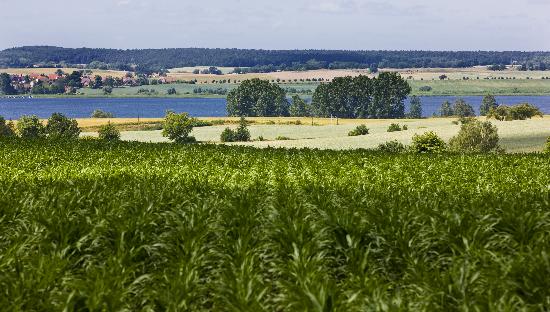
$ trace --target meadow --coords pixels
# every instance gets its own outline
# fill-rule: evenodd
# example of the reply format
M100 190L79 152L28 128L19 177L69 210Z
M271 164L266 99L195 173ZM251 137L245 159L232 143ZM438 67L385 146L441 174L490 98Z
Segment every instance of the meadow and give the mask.
M375 148L380 144L388 141L395 140L407 145L411 143L411 139L414 134L421 134L428 131L433 131L446 141L457 134L460 129L456 118L398 119L340 119L336 126L336 119L320 118L276 118L261 117L246 119L253 123L249 127L252 138L256 141L237 144L259 147L311 148L341 150L362 148L369 149ZM523 121L502 121L490 120L499 130L500 144L508 152L512 153L541 151L547 139L550 135L550 115L543 118L535 118ZM155 127L161 127L161 119L150 119L142 120L142 126L136 125L138 119L114 119L110 120L92 119L78 119L79 123L83 128L84 136L95 136L99 125L111 122L118 125L122 132L122 140L148 142L168 142L167 138L163 137L160 130L155 131ZM219 143L221 132L227 127L236 128L238 118L200 118L201 120L212 121L219 125L195 128L192 133L198 140L206 142ZM347 133L363 123L371 130L367 136L349 137ZM408 130L397 132L387 132L387 128L392 123L397 123L408 126ZM277 137L285 137L289 140L277 140ZM259 137L263 137L263 141L257 141ZM479 117L483 122L487 118Z
M550 158L541 154L509 155L439 155L387 154L363 151L337 151L262 149L208 145L109 143L92 140L72 142L1 140L0 147L0 308L6 311L352 311L379 310L454 311L477 310L502 311L542 311L550 309L550 174Z

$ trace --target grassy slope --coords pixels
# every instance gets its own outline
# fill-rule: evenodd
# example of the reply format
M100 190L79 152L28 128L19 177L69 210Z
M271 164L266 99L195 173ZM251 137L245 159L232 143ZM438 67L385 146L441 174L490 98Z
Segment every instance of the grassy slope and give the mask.
M457 118L433 118L417 120L339 120L340 125L335 125L335 120L315 118L313 121L316 126L311 126L311 118L249 118L256 123L263 123L251 125L250 129L253 139L260 136L269 141L245 143L244 144L259 147L285 147L335 149L375 148L380 144L390 140L397 140L408 145L415 133L421 134L427 131L434 131L447 141L459 132L460 126L452 123ZM541 150L550 134L550 115L543 118L535 118L524 121L499 121L491 120L498 128L502 146L509 152L529 152ZM122 139L131 140L159 142L166 142L159 131L128 131L122 133ZM213 127L195 128L192 133L198 140L218 142L222 131L227 126L211 126ZM366 136L354 137L347 137L348 132L360 124L366 124L370 129L370 134ZM392 123L408 124L409 131L387 133L387 127ZM96 126L107 122L107 120L84 120L79 120L80 125L84 127ZM272 141L278 136L285 136L293 139L288 141ZM288 125L298 119L303 125ZM135 122L137 119L122 119L121 122ZM200 118L206 120L220 119L218 118ZM227 119L235 123L236 118ZM93 135L91 132L85 135Z
M295 311L427 310L431 311L482 310L502 311L523 310L543 311L549 309L550 287L548 255L550 251L549 158L542 155L388 155L360 152L261 150L216 146L149 145L132 143L114 144L82 142L71 145L42 142L0 142L0 290L0 306L7 311L28 310L88 310Z

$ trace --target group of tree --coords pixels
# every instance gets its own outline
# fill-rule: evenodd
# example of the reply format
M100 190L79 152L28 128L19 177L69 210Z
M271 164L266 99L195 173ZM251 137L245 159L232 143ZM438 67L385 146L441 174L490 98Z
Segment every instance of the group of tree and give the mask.
M166 72L165 69L209 64L213 66L238 67L246 71L246 67L259 69L263 67L270 71L277 70L331 68L370 68L374 70L387 67L396 68L450 68L478 66L487 66L495 64L508 64L512 61L518 64L525 64L525 68L546 68L550 63L550 52L527 52L509 51L505 52L483 51L360 51L338 50L277 50L189 48L171 49L140 49L128 50L81 48L75 49L45 46L28 46L8 49L0 52L0 67L31 67L35 65L47 66L87 64L88 68L131 70L141 73Z
M230 91L227 96L227 109L229 116L244 116L248 117L259 116L289 116L289 104L286 98L286 92L277 84L256 78L249 80L245 80L236 88Z
M77 122L75 119L71 119L60 113L53 113L45 125L42 122L36 115L28 116L22 116L17 122L15 126L13 122L6 123L5 119L0 115L0 136L6 137L17 136L26 139L37 139L41 138L58 139L77 139L81 132Z
M543 114L538 107L535 106L528 103L523 103L519 104L510 106L506 105L501 105L491 108L487 114L487 118L493 118L502 121L523 120L530 119L536 116L543 117Z
M464 118L465 117L472 117L476 115L473 107L460 97L452 105L449 101L445 101L441 106L439 110L439 115L442 117L451 117L455 116Z
M405 106L404 102L411 91L409 84L398 74L391 72L383 72L378 77L372 78L362 75L355 77L341 77L333 79L330 83L319 85L313 94L312 103L312 110L315 115L321 117L352 118L401 118L405 117Z

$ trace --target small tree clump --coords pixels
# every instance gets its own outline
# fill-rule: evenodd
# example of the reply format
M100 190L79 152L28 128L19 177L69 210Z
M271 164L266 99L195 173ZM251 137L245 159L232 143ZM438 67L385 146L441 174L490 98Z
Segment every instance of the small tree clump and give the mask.
M110 123L106 125L101 126L98 132L99 135L99 139L107 141L119 141L120 139L120 132L115 126Z
M492 95L487 95L483 97L482 103L480 107L480 115L482 116L486 116L489 112L492 109L498 107L498 104L494 96Z
M18 120L17 125L17 132L22 138L29 139L43 138L46 134L45 127L36 115L28 116L24 115Z
M462 99L458 99L454 104L454 106L453 110L455 115L459 117L472 117L476 115L472 106Z
M410 107L409 118L418 119L422 118L422 106L420 98L416 96L412 96L410 103Z
M411 146L411 150L416 153L440 153L446 151L446 144L437 134L432 131L419 135L415 134L413 137L413 142Z
M368 129L366 125L360 125L348 133L348 136L360 136L369 134L369 127Z
M11 121L7 123L6 122L3 116L0 116L0 137L12 137L16 135L15 130L14 124Z
M76 139L80 136L81 131L76 120L67 118L67 117L60 113L54 113L48 120L46 128L46 133L49 138L56 139Z
M245 142L250 141L251 136L249 130L248 131L246 120L242 116L240 120L239 127L235 130L233 130L229 128L226 128L222 133L220 138L221 142Z
M495 108L492 108L487 115L487 118L493 118L501 121L506 120L506 121L531 119L531 118L536 116L543 117L543 114L538 107L527 103L520 104L511 106L501 105Z
M94 110L91 116L91 118L114 118L114 116L112 113L103 111L104 110L97 109L95 110Z
M384 143L378 145L377 150L384 152L391 153L402 153L406 151L407 149L405 145L400 142L396 140L392 140L394 141L388 141Z
M173 112L169 111L166 115L163 124L163 129L162 133L164 137L167 137L171 140L177 143L191 143L196 142L196 139L190 135L193 129L195 122L195 118L190 118L188 113L177 114Z
M449 141L449 149L456 152L483 152L500 151L501 149L498 144L499 140L498 131L497 127L488 122L483 122L476 120L474 121L463 124L458 134Z

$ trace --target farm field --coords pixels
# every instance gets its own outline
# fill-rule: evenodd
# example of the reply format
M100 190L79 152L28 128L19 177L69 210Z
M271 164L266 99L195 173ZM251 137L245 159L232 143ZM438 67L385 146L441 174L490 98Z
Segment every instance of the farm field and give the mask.
M549 255L550 251L550 159L545 155L443 155L386 154L362 151L332 151L265 149L211 145L164 144L1 140L0 145L0 305L5 311L40 310L136 311L140 310L247 311L484 310L502 311L523 310L544 311L550 307Z
M255 123L249 126L253 140L262 137L267 141L257 141L238 144L260 147L312 148L342 150L362 148L376 148L379 144L392 140L396 140L409 145L414 134L421 134L428 131L434 131L446 141L458 133L460 126L452 123L457 118L432 118L416 120L399 119L395 120L378 120L374 119L354 120L348 119L340 120L337 126L335 120L317 118L313 120L314 126L311 126L312 118L249 118ZM550 115L543 118L535 118L524 121L490 121L499 128L500 145L509 153L541 151L547 139L550 135ZM162 136L161 131L122 131L122 140L149 142L167 142L168 140ZM222 125L194 128L192 133L198 140L208 142L219 142L221 132L228 126ZM84 136L93 136L97 133L87 132L86 127L95 127L108 122L104 120L91 120L83 119L78 122L84 129ZM365 136L350 137L346 134L360 124L366 124L371 133ZM408 126L408 130L388 133L386 130L391 123L397 123ZM236 128L236 118L225 118L233 124L228 127ZM137 119L122 119L120 123L132 123ZM199 118L203 120L220 120L220 118ZM275 140L281 136L289 138L289 140ZM298 119L301 125L294 124ZM148 122L156 122L153 118Z

